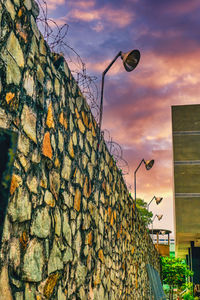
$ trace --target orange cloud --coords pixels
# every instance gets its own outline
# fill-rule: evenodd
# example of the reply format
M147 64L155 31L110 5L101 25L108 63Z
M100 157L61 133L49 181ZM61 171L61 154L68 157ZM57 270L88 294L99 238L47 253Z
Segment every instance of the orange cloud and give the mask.
M53 10L57 8L56 7L64 4L65 2L65 0L48 0L48 1L47 5L49 10Z
M132 11L129 11L125 9L113 9L111 6L107 5L99 9L94 9L96 8L85 10L80 8L85 8L83 7L75 8L71 10L69 14L67 16L67 20L72 21L82 21L86 22L97 21L101 21L102 22L97 24L100 25L101 23L101 27L97 26L97 25L93 27L93 29L98 31L103 29L103 24L104 22L108 22L113 25L117 28L121 28L125 27L130 24L133 20L134 19L134 15Z
M71 7L77 7L86 9L89 8L94 7L96 2L93 0L86 0L88 1L79 0L73 1L75 0L69 0L68 2Z

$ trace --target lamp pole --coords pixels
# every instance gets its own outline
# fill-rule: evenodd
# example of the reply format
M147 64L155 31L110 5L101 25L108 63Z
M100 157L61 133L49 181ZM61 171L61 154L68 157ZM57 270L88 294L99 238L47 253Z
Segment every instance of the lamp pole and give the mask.
M134 173L134 184L135 198L135 221L137 217L136 204L136 174L141 165L144 161L144 159L142 159L140 163Z
M152 167L154 163L154 160L148 161L144 161L146 160L142 159L135 171L134 174L134 183L135 199L135 222L137 218L136 200L136 174L142 163L144 163L146 168L146 170L150 170Z
M102 121L103 107L103 100L104 84L104 79L106 74L110 68L121 54L122 52L120 51L115 57L104 71L102 74L101 91L100 109L100 113L99 126L99 136L98 145L100 144L101 130Z
M103 105L103 101L104 83L104 79L106 74L111 67L117 59L120 56L123 61L124 67L127 72L134 70L139 62L140 58L140 54L139 50L133 50L126 53L124 53L121 51L118 52L118 53L107 67L102 74L101 91L100 110L99 124L98 143L98 152L99 150L100 143L101 137L101 129L102 123Z
M153 223L156 217L158 218L158 222L159 221L162 219L163 215L158 215L156 214L153 219L152 222L152 241L153 239Z

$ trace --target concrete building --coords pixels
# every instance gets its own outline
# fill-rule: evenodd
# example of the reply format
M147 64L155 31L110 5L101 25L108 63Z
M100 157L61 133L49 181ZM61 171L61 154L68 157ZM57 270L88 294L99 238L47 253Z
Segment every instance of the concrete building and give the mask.
M200 205L200 105L184 105L182 106L172 106L172 123L173 145L174 184L174 201L175 223L175 244L176 256L186 258L188 263L193 271L195 272L194 277L194 283L198 283L200 280Z

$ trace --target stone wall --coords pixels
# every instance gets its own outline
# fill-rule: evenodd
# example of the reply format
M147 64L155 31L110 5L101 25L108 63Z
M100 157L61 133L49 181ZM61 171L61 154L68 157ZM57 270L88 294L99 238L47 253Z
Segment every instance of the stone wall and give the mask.
M7 212L5 220L1 249L0 299L26 299L30 300L51 299L148 299L149 284L145 267L146 263L150 263L159 271L159 257L141 220L132 223L132 200L115 162L109 153L103 140L97 150L97 138L98 128L87 103L80 91L63 57L52 53L37 28L36 21L39 11L35 2L30 0L0 0L0 127L9 129L18 133L17 153L14 163Z

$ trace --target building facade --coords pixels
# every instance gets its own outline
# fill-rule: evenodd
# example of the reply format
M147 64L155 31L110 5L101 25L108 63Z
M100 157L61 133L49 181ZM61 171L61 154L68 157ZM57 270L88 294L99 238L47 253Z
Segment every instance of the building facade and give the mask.
M200 279L200 253L199 249L200 243L200 218L199 220L200 212L200 105L185 105L181 106L172 106L172 124L173 146L174 185L174 198L175 232L175 240L176 256L186 258L189 265L194 272L194 283L198 283Z

